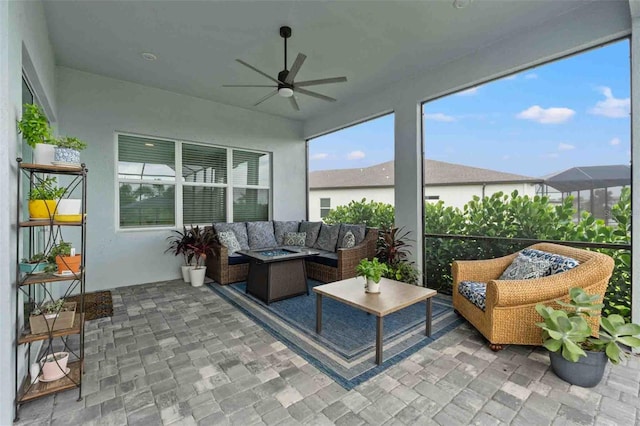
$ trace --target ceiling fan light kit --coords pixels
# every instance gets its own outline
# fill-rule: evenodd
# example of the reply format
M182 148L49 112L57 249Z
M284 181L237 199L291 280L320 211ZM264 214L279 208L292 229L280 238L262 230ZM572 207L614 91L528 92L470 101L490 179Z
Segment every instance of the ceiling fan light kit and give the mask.
M275 95L290 99L290 104L294 110L299 111L299 107L295 98L294 93L299 93L327 101L334 102L337 100L330 97L319 93L301 88L302 87L334 83L346 82L347 78L343 76L297 82L294 80L306 58L306 55L299 53L296 58L290 69L287 69L287 39L291 37L292 33L291 27L284 26L280 28L280 35L284 41L284 69L278 73L277 79L272 77L266 73L240 59L236 59L237 62L269 79L276 84L268 85L245 84L235 85L225 85L222 87L268 87L276 89L258 101L254 106L258 105Z

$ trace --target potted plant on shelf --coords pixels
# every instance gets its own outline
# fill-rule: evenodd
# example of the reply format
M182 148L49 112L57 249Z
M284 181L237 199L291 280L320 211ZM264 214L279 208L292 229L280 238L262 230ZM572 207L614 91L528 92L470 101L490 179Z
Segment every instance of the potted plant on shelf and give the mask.
M41 364L42 378L39 380L46 382L57 380L69 374L70 370L67 366L69 356L69 352L55 352L57 353L50 354L42 358L40 362Z
M193 249L190 247L195 241L193 226L190 230L185 225L182 232L176 230L172 231L172 235L168 237L167 236L168 246L164 253L172 253L176 256L182 256L184 263L181 267L181 271L183 279L186 283L190 283L190 279L189 270L193 268L192 262L194 255Z
M195 287L199 287L203 285L206 269L204 262L207 256L213 254L213 248L214 238L212 233L195 226L190 231L193 236L193 241L188 245L189 249L193 251L194 268L189 270L191 286Z
M29 196L29 214L31 220L50 220L55 213L59 197L60 198L65 194L66 190L56 186L57 180L55 177L40 178L36 184L31 188Z
M70 275L79 273L81 264L82 256L79 254L75 254L75 250L72 248L71 243L61 241L60 243L51 248L48 259L50 263L54 263L58 266L57 274Z
M47 272L52 272L58 267L55 265L53 265L48 262L47 257L44 253L37 253L29 259L23 258L19 264L19 271L28 274L37 274Z
M67 302L63 299L59 299L55 301L46 302L40 305L36 305L29 315L29 322L32 335L33 334L47 333L53 331L65 329L69 328L73 326L77 302Z
M87 147L87 143L75 137L66 136L56 140L55 154L54 159L56 163L61 163L64 165L69 165L80 166L80 151L85 149Z
M374 257L372 260L362 259L356 268L356 272L357 276L362 276L366 278L365 287L365 291L369 293L380 293L380 281L384 273L388 271L387 265L378 261L378 258Z
M52 137L48 120L40 107L35 104L24 104L24 110L21 118L18 122L18 130L23 136L29 146L34 149L34 158L33 162L37 164L50 165L54 161L56 141Z
M619 363L622 356L626 355L626 347L630 349L640 348L640 325L626 322L620 315L615 314L604 317L599 315L603 305L596 303L600 296L587 294L582 288L572 288L569 293L570 302L556 301L564 309L556 309L540 304L536 305L536 310L545 321L537 324L543 331L543 344L549 351L552 370L562 379L572 384L584 387L595 387L601 380L608 360L615 364ZM591 337L592 331L586 318L599 316L599 333L598 337Z

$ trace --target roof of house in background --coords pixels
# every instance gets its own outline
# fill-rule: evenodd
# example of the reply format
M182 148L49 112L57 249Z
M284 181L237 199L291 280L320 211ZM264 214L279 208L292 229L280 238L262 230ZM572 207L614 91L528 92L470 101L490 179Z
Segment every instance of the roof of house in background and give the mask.
M602 166L595 166L575 167L556 173L545 178L545 183L561 192L567 192L609 187L626 186L631 185L631 169L629 165L604 165Z
M460 185L471 185L497 183L543 183L543 179L457 164L427 159L424 161L425 173L425 186ZM363 168L314 171L309 173L309 185L311 189L330 188L377 187L388 187L394 185L394 160Z

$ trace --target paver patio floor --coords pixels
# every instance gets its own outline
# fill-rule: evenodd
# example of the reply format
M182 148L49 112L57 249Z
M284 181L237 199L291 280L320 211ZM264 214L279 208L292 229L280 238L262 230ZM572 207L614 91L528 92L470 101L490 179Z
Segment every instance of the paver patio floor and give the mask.
M31 425L202 425L301 424L311 425L408 424L430 425L487 424L544 425L549 424L640 425L640 358L634 356L622 365L608 367L603 383L592 389L569 386L549 371L547 354L542 350L528 347L510 346L498 353L491 352L479 334L466 324L367 382L350 391L345 390L207 288L192 288L179 280L113 289L114 317L88 322L86 337L86 369L82 401L76 403L77 389L26 404L22 407L20 424Z

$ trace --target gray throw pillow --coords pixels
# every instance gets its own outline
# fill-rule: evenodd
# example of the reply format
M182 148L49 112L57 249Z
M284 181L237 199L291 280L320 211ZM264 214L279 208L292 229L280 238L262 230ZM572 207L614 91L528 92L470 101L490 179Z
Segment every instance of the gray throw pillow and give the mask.
M316 248L328 251L335 252L340 228L340 225L332 225L322 224L320 232L318 238L312 248Z
M306 232L287 232L284 241L284 246L299 246L301 247L305 245L306 239Z
M278 245L274 233L274 228L272 222L268 221L264 221L260 222L247 222L247 231L249 242L249 246L251 250L276 247Z
M340 248L351 248L355 246L355 238L354 234L350 231L347 231L344 236L343 240L341 241Z
M240 245L241 249L245 250L249 250L249 245L246 225L245 222L226 223L220 222L222 223L213 223L213 226L217 234L221 232L231 231L235 234L236 238Z
M366 231L366 227L367 226L363 225L341 224L339 236L338 235L339 248L346 248L344 245L344 238L347 232L351 231L355 238L355 245L361 244L365 238Z
M230 255L241 249L240 245L235 235L232 231L224 231L217 233L218 239L223 246L227 247L229 256Z
M285 237L287 233L292 232L297 232L299 227L299 221L274 221L274 225L275 237L278 245L285 245Z
M306 232L306 239L305 246L311 248L313 247L318 237L321 228L322 222L314 222L302 221L299 228L299 232Z
M550 268L552 262L550 260L537 258L532 258L520 253L518 255L507 268L500 277L499 280L522 280L539 278L544 276L546 271Z

